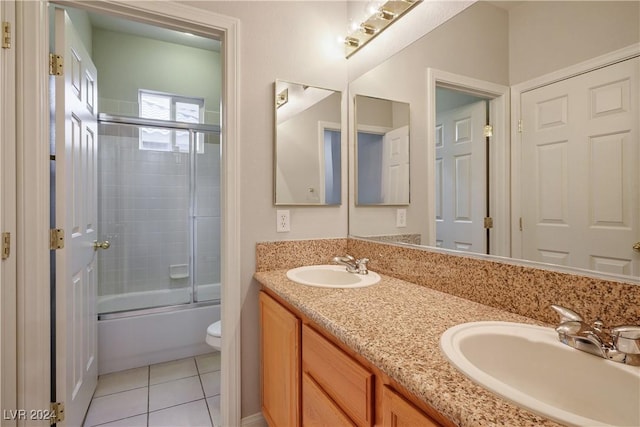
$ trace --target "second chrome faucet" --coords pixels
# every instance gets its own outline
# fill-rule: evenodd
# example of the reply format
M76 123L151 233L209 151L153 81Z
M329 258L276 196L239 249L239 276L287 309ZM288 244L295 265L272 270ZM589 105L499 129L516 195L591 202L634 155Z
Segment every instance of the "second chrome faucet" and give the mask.
M550 306L560 317L560 324L555 329L558 333L559 340L563 343L579 350L584 351L609 360L636 366L640 366L640 326L625 325L606 329L602 321L597 320L591 325L587 324L580 315L570 309L557 305Z

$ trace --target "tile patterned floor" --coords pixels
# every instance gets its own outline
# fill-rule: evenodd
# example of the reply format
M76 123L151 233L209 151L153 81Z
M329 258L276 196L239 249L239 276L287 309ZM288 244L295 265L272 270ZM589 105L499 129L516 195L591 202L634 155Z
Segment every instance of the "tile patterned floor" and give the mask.
M199 356L99 376L98 384L84 422L84 427L154 427L158 426L187 427L220 426L220 352L216 352Z

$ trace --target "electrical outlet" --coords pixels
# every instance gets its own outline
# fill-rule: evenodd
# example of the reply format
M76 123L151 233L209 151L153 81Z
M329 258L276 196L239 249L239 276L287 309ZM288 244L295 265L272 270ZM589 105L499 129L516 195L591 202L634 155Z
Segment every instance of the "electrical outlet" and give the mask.
M276 232L290 232L290 210L277 210L277 217Z
M396 214L396 227L406 227L407 225L406 213L406 209L397 209Z

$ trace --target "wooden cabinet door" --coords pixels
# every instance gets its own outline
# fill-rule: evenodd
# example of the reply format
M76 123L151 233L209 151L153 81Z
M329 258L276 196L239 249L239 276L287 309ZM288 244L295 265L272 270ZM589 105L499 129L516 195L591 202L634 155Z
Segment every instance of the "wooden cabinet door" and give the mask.
M265 293L260 291L259 300L261 328L261 349L262 353L261 362L262 411L270 427L296 427L300 425L300 322L298 318Z
M415 407L392 389L385 385L382 394L382 405L381 409L383 413L383 427L413 427L417 426L426 427L439 427L440 425L435 422L420 410Z

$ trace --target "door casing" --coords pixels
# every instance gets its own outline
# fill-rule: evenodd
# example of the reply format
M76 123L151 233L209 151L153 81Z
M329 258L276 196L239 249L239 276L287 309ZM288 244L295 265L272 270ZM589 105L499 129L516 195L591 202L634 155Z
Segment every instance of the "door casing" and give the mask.
M48 235L49 231L49 81L48 70L49 36L48 2L40 0L31 2L16 2L16 38L17 71L16 84L17 112L17 209L18 223L16 240L21 242L16 254L18 279L18 330L24 331L18 338L17 352L18 392L17 407L27 409L49 409L50 391L50 309L49 280L50 268ZM90 2L71 0L63 4L99 13L106 12L125 18L141 20L153 25L177 25L187 31L207 32L223 40L223 71L222 94L224 106L221 120L223 149L222 156L222 291L225 302L222 307L223 326L221 396L221 416L224 425L240 425L241 405L240 329L241 287L229 285L240 283L240 258L239 185L240 172L238 143L239 139L239 20L173 2L130 2L113 0ZM49 425L48 420L42 420L41 425Z
M440 86L476 94L490 98L490 115L493 127L493 134L489 156L489 191L490 197L489 208L494 224L490 241L490 255L510 256L510 207L509 203L510 149L508 142L510 120L509 95L509 87L432 68L428 68L426 85L427 113L427 165L435 165L436 86ZM431 198L427 207L427 217L428 225L427 229L428 241L423 244L436 247L436 225L435 198ZM435 172L433 166L427 172L428 194L435 195Z

